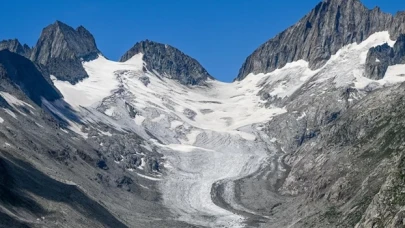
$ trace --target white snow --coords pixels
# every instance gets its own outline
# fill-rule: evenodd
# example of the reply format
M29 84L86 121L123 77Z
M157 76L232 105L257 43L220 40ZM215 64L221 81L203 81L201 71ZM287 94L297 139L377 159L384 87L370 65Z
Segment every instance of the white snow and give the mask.
M3 110L8 114L14 118L17 119L17 115L16 117L15 113L8 109L4 108Z
M118 70L141 70L143 65L142 54L138 54L133 57L124 63L115 62L111 61L100 55L97 59L89 62L84 62L83 65L90 77L83 80L73 85L66 81L60 81L53 77L53 82L54 84L64 96L65 100L74 107L84 106L86 107L101 101L104 98L110 95L113 90L118 88L119 83L116 78L114 72Z
M189 145L193 145L196 141L198 136L201 132L200 130L193 130L188 134L187 135L187 140L185 141L181 140L183 144Z
M67 134L70 133L68 131L62 128L60 128L60 130Z
M139 126L142 126L142 122L143 123L145 119L146 118L140 115L136 115L135 119L135 123Z
M175 144L168 144L170 145L165 145L162 147L169 148L175 151L180 152L186 153L194 151L199 150L210 152L216 152L213 150L207 149L200 147L193 146L189 145Z
M315 75L320 70L310 70L308 62L300 60L295 62L289 63L285 66L270 73L264 74L249 74L243 81L249 78L262 78L265 86L270 87L270 95L281 98L288 97L292 95L296 91L307 81Z
M31 108L32 109L36 109L33 106L25 102L20 100L14 96L6 92L0 91L0 95L5 99L8 104L14 107L17 106L26 106Z
M397 64L399 65L389 66L385 76L381 81L384 81L386 85L387 84L393 84L403 82L405 81L405 64Z
M138 169L143 170L144 170L146 162L145 163L145 159L143 156L141 159L141 164L138 168Z
M301 115L301 116L298 117L297 120L300 120L306 117L306 113L304 111Z
M100 130L98 131L103 135L111 137L113 135L109 132L105 132Z
M4 119L0 117L0 123L4 123Z
M107 109L106 109L104 113L109 116L113 116L114 110L115 112L115 107L111 107Z
M174 130L175 129L180 126L184 124L185 123L177 120L175 120L171 122L170 129Z
M44 128L44 126L36 122L35 123L36 125L42 128Z
M342 48L334 55L331 58L322 69L322 77L318 78L318 82L324 81L330 78L334 78L335 87L344 87L352 85L356 88L360 90L373 83L379 86L389 85L405 81L405 79L399 76L402 67L391 66L383 79L379 80L373 80L365 77L364 74L365 69L364 65L366 61L367 55L370 48L386 43L391 46L395 45L395 41L391 40L388 32L377 32L361 43L359 44L353 43Z
M254 123L268 121L272 116L286 112L284 108L268 108L262 107L260 97L256 96L260 88L257 84L259 83L260 77L249 77L241 82L229 83L224 83L212 80L208 82L211 88L199 87L188 88L172 80L163 78L163 82L153 74L147 73L151 82L146 88L136 76L144 74L142 70L143 63L142 58L142 54L138 54L126 62L120 63L107 60L102 56L90 62L84 63L84 66L90 77L74 85L63 81L53 80L55 85L63 94L67 102L77 108L78 106L88 107L96 104L111 94L121 85L137 97L132 103L139 109L149 107L154 104L160 107L165 107L163 98L168 98L177 104L175 108L176 114L181 120L173 123L173 127L182 122L201 129L213 129L217 131L228 132L234 131L239 128ZM182 111L186 108L192 109L197 106L201 109L210 109L214 112L203 115L198 112L194 122L183 115ZM165 118L166 114L161 114L156 118L149 121L158 122ZM113 73L118 71L132 71L132 72L121 74L120 79ZM108 115L112 114L112 109L105 112ZM167 113L173 112L168 109L162 110ZM135 124L140 125L138 121L137 119Z
M160 181L163 179L148 176L138 173L136 173L137 175L143 178L148 179L154 181Z

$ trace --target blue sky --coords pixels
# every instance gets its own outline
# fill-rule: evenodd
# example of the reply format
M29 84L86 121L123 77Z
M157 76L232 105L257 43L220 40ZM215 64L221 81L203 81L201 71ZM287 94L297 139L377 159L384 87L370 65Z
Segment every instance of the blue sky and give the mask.
M234 79L246 57L250 54L261 44L283 30L296 22L313 8L321 0L172 0L123 0L119 1L95 0L44 0L38 1L23 0L19 1L3 1L1 5L2 11L0 15L0 19L3 23L0 32L0 39L18 38L22 42L32 46L36 43L42 29L56 20L60 20L74 27L81 25L85 27L95 36L98 47L108 58L116 60L138 41L148 39L174 46L196 59L216 78L223 81L230 81ZM405 0L362 0L367 7L372 8L377 5L381 7L383 11L395 13L399 10L405 10Z

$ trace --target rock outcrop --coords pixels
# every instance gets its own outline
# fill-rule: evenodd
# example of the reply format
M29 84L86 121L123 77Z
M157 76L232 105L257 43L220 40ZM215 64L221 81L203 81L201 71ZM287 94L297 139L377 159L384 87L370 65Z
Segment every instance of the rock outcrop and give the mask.
M185 54L179 50L171 46L147 40L135 44L132 48L123 55L120 60L121 62L125 62L138 53L143 53L143 59L146 64L146 68L151 71L155 70L157 72L162 76L174 79L185 85L202 85L208 79L213 79L213 77L202 67L198 61Z
M26 44L22 45L17 39L9 39L11 40L6 40L0 41L0 51L3 50L8 50L11 52L13 52L23 56L27 58L30 58L31 52L31 48L27 45Z
M75 29L57 20L55 23L43 29L42 33L38 41L31 54L31 60L40 65L42 70L43 69L60 80L67 81L74 84L88 76L82 65L82 61L87 61L95 59L100 53L96 45L95 40L91 33L82 26Z
M371 79L377 80L382 79L385 75L389 66L400 64L405 64L405 35L403 34L398 37L398 38L394 46L390 47L387 43L370 49L368 53L366 61L366 65L365 76Z
M40 99L44 98L49 101L53 101L62 97L54 86L49 83L37 68L30 60L19 55L11 52L7 50L2 50L4 51L0 51L0 71L1 91L5 91L13 93L20 90L29 98L37 104L41 106L42 100Z
M345 45L363 41L374 33L382 31L389 31L393 39L396 39L401 33L405 32L405 13L401 12L394 16L383 12L378 7L371 10L367 9L359 0L325 0L317 5L314 9L297 23L268 41L262 45L249 56L241 68L239 74L235 80L242 80L250 73L267 73L284 66L288 63L302 59L308 61L311 69L316 69L324 65L330 58L334 54Z

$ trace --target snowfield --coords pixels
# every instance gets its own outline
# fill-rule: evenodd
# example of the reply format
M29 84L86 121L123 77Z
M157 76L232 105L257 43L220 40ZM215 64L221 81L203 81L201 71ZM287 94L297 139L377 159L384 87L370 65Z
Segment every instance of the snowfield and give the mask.
M403 74L405 66L390 66L385 79L376 81L363 77L365 57L369 48L387 42L391 45L395 42L390 40L387 31L375 34L360 44L353 44L342 48L323 68L313 71L308 68L308 63L302 60L288 64L283 68L267 74L249 75L241 82L227 83L209 80L206 86L185 86L155 73L143 71L144 63L141 54L136 55L126 62L122 63L111 61L100 55L96 60L82 63L90 77L74 85L53 78L53 82L63 95L65 100L76 110L85 113L82 120L91 122L95 120L102 121L119 129L129 129L149 140L160 149L166 160L167 169L161 179L138 174L142 177L159 182L165 205L172 210L179 220L193 224L211 227L244 227L244 217L219 206L212 200L212 185L220 181L227 184L223 196L224 201L234 209L251 213L234 199L233 181L256 172L266 160L275 155L269 146L277 144L277 138L267 138L260 125L270 121L276 116L288 112L285 107L280 107L267 103L258 94L264 87L271 97L288 98L297 91L307 82L322 83L332 78L334 83L329 86L340 87L352 86L361 90L371 83L377 83L380 87L405 81ZM144 84L143 77L149 77L150 84ZM298 117L297 121L306 116L304 112ZM78 127L73 124L75 131L80 133ZM88 111L95 115L89 119ZM286 169L279 165L281 172ZM277 162L282 163L280 156ZM147 130L153 137L145 133Z

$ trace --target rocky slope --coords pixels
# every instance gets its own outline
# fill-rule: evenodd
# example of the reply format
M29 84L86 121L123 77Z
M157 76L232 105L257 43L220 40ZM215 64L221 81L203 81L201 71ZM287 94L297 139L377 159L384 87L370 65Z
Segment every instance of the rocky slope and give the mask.
M41 99L45 99L51 101L53 101L61 98L60 92L56 90L53 85L48 83L40 72L32 62L25 58L17 54L11 52L7 50L2 50L4 51L0 51L0 77L2 81L1 86L3 91L11 91L12 94L16 90L20 90L29 98L38 105L41 105L42 103Z
M308 14L297 23L268 41L255 50L246 60L239 72L239 74L235 80L242 80L250 73L267 73L283 67L287 64L301 59L309 62L310 69L317 69L324 65L336 52L344 46L353 43L359 43L365 40L372 34L382 31L388 31L393 39L396 39L400 34L405 32L405 13L401 12L394 16L383 12L378 8L370 10L365 7L359 0L325 0L320 3Z
M120 61L124 62L139 53L143 53L143 59L146 64L146 68L150 70L154 70L162 76L174 79L185 85L202 85L208 79L214 79L197 61L179 50L169 45L162 44L147 40L135 44L134 46L121 57Z
M136 134L114 128L109 124L94 121L86 122L80 119L80 115L61 99L59 92L45 80L45 76L40 73L32 62L20 55L4 50L0 52L0 163L0 192L2 196L0 200L0 227L130 227L134 226L151 227L166 225L172 227L183 227L183 222L160 219L172 217L171 213L163 207L155 181L143 177L143 175L158 175L160 156L148 142ZM121 161L119 165L113 161ZM137 172L129 171L137 168Z

